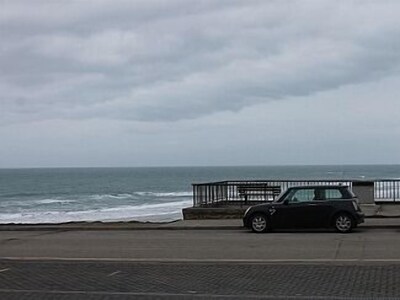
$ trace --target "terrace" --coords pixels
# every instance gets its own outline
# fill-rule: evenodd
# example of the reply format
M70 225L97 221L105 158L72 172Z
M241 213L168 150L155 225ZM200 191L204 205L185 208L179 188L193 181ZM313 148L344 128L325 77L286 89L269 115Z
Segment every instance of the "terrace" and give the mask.
M362 205L387 204L400 204L400 179L379 179L370 181L347 179L345 180L342 179L338 180L247 180L225 181L193 184L193 206L183 210L184 219L221 218L234 218L241 217L245 209L251 205L272 201L278 197L280 193L293 186L324 185L340 185L349 186L358 197Z

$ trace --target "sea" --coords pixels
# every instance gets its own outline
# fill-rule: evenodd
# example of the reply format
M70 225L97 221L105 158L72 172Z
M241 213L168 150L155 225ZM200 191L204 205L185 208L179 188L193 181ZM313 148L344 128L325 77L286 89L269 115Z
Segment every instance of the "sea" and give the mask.
M224 167L148 167L126 168L49 168L27 169L0 169L0 223L4 224L13 223L35 224L39 223L90 222L98 221L107 222L121 221L166 222L182 219L182 208L192 206L192 183L211 182L215 181L256 179L260 180L287 179L301 180L334 179L400 179L400 165L330 165L328 166L256 166Z

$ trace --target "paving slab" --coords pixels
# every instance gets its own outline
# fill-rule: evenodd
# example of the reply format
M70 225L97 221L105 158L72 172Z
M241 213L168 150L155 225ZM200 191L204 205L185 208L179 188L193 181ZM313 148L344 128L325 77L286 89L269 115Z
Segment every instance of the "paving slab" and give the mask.
M0 261L0 268L8 270L0 274L0 297L5 300L24 299L164 299L332 299L398 299L400 292L400 264L348 265L336 264L217 264L169 263L165 264L120 262L37 262Z

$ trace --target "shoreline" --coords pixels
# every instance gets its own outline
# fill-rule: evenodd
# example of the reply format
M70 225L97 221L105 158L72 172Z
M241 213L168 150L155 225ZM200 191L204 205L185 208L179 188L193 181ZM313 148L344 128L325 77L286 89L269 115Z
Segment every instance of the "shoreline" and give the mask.
M241 221L243 219L237 217L232 219L222 217L211 219L202 219L184 220L182 215L177 218L160 218L160 215L153 215L151 216L146 216L144 220L123 218L122 219L106 220L71 221L56 223L40 222L42 223L0 223L0 231L15 230L84 230L137 229L177 229L220 228L224 226L231 228L233 223L235 228L242 226ZM364 212L366 220L377 220L375 222L385 223L385 220L395 220L394 223L400 223L400 204L361 204L362 211Z
M57 223L45 223L47 222L39 223L0 223L0 227L7 226L65 226L88 225L95 225L93 226L109 225L111 226L123 224L127 225L128 224L168 224L183 221L183 219L175 219L177 220L165 221L152 221L130 220L126 220L104 221L72 221Z
M26 231L55 230L106 230L141 229L146 229L159 228L163 226L167 226L181 221L183 220L178 220L166 222L160 222L138 221L133 220L131 221L117 221L109 222L99 221L87 222L85 221L57 223L38 223L34 224L22 223L6 223L0 224L0 231L21 231L28 230Z

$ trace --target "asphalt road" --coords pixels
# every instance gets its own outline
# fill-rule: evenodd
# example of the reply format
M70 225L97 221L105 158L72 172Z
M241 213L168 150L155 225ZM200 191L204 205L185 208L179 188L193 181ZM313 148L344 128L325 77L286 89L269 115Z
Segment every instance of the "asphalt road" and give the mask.
M277 232L266 234L253 234L243 230L174 230L98 231L0 232L0 299L177 299L400 299L400 229L359 229L354 233L345 235L328 232Z
M368 260L381 260L400 261L400 229L360 229L350 234L340 234L327 231L303 232L276 232L264 234L254 234L244 230L174 230L76 231L4 231L0 232L0 258L17 258L100 259L111 259L157 261L183 261L187 260L200 261L238 261L242 260L247 261L294 261Z

